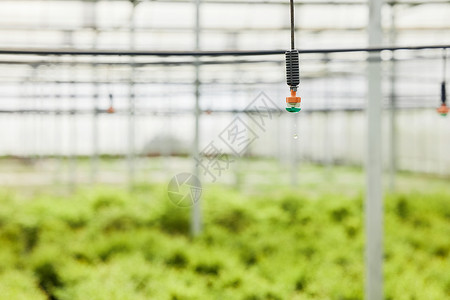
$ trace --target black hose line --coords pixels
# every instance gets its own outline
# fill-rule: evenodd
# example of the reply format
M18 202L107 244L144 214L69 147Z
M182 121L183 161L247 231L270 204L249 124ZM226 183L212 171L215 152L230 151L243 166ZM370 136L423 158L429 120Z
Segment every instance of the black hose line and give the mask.
M295 48L295 29L294 12L294 0L290 0L290 20L291 38L291 50L294 50Z
M298 86L300 81L299 70L299 55L297 50L290 50L292 51L288 51L285 53L286 59L286 75L287 85L291 87L291 89L296 90L297 86Z
M295 50L295 31L294 8L294 0L290 0L290 18L291 40L291 50L286 52L285 51L286 65L286 76L287 84L291 90L296 91L299 84L300 79L299 70L299 54L297 50Z
M441 100L442 104L446 105L446 83L444 80L441 84Z

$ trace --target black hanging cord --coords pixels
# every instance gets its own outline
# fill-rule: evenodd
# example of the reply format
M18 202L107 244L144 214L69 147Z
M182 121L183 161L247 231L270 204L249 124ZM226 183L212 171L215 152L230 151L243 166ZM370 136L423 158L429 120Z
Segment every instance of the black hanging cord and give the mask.
M445 48L443 48L443 81L446 82L446 73L447 61L446 63L447 57L447 49Z
M294 12L294 0L290 0L290 18L291 36L291 50L294 50L295 48L295 39L294 35L295 31Z

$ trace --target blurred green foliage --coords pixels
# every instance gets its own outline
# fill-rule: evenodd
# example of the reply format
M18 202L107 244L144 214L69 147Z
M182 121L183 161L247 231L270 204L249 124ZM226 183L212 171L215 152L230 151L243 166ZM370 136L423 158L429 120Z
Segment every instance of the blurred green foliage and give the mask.
M244 193L218 186L209 186L204 190L203 209L205 220L204 233L196 239L189 238L189 209L175 207L167 198L165 186L140 186L131 194L111 187L80 191L69 197L59 197L42 194L34 197L24 197L10 191L0 191L0 299L112 300L167 299L330 299L348 300L363 298L364 254L363 197L326 192L312 194L267 188L263 193ZM388 195L385 200L385 299L448 299L450 295L450 192L428 191Z

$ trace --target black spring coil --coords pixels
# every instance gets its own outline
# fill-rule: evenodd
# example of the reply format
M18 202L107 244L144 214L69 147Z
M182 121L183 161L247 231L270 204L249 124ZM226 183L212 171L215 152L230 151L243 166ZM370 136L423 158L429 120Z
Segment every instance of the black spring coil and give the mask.
M287 85L291 87L292 88L290 89L295 88L299 85L300 81L299 70L299 55L297 50L290 50L285 53L286 59L286 75Z
M442 104L446 104L446 85L444 80L441 84L441 100Z

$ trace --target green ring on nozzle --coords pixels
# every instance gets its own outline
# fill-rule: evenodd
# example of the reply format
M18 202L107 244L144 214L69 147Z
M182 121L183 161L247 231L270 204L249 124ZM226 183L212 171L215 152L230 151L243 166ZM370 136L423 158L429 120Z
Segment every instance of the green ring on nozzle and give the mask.
M444 113L439 114L444 117L447 116L447 115L448 114Z
M291 107L290 108L286 108L285 107L286 111L293 113L296 113L300 111L302 109L300 108Z

